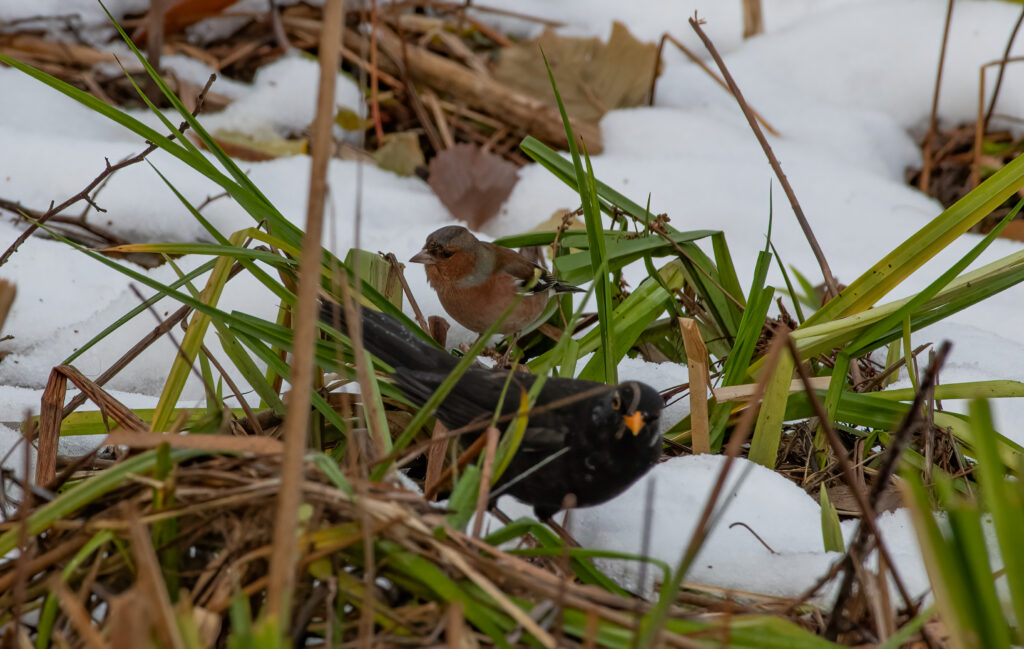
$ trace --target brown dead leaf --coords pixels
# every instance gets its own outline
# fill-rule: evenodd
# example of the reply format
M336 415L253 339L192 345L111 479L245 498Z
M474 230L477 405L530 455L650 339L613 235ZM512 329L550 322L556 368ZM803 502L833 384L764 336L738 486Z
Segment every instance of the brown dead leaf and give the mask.
M1018 220L1011 220L1000 234L1001 237L1017 241L1020 241L1024 242L1024 221Z
M379 167L393 172L402 176L411 176L415 174L416 168L425 164L425 158L419 143L419 136L414 132L406 131L385 135L382 146L373 154L374 159Z
M489 221L498 211L518 180L517 166L472 144L459 144L437 154L430 163L429 185L455 218L465 222L473 229L478 229Z
M859 515L860 510L856 497L847 485L836 485L827 489L830 501L839 513L845 515ZM876 513L894 511L902 505L902 499L898 488L890 483L884 490L875 507Z
M110 649L133 649L139 647L151 646L154 634L154 622L152 612L136 585L120 594L110 596L109 603L110 611L108 621Z
M204 19L219 15L226 9L239 0L181 0L168 8L164 16L164 34L174 34ZM131 38L138 44L144 44L148 35L148 17L143 25Z
M230 156L237 159L252 161L264 161L306 153L307 143L306 139L290 140L282 138L258 139L246 133L222 129L218 129L212 135L217 144ZM193 141L200 146L203 146L202 142L194 136Z
M657 57L657 45L637 40L622 23L615 22L607 45L596 38L563 37L548 28L536 39L503 50L494 76L503 83L533 97L545 101L552 100L552 91L541 53L547 56L568 114L574 118L596 123L609 110L642 104L649 91Z

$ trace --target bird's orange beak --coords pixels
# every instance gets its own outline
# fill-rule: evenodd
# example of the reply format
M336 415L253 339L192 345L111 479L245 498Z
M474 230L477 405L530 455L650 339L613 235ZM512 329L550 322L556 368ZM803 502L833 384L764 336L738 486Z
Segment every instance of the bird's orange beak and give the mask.
M424 249L412 257L409 261L413 263L431 264L435 262L434 258Z
M633 434L636 437L644 427L645 423L642 415L639 411L622 418L625 424Z

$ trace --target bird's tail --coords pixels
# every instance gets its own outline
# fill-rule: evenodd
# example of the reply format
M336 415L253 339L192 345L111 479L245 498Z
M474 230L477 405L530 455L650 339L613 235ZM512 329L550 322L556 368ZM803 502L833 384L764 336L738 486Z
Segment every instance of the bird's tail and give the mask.
M394 368L404 368L427 371L450 371L459 362L445 351L421 339L394 317L367 307L362 307L361 312L363 346L375 356ZM324 303L321 307L321 320L334 326L347 335L348 331L344 309L336 303Z

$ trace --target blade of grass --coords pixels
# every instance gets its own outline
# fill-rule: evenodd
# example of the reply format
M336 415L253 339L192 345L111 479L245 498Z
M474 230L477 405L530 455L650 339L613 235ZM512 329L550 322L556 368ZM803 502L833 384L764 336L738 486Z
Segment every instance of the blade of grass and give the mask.
M612 288L609 283L608 275L607 256L601 220L600 204L591 162L584 142L583 151L584 167L573 130L552 71L543 50L542 55L567 135L583 209L589 245L592 277L594 282L599 320L598 325L600 333L603 364L603 382L617 383L617 364L613 356L612 333Z

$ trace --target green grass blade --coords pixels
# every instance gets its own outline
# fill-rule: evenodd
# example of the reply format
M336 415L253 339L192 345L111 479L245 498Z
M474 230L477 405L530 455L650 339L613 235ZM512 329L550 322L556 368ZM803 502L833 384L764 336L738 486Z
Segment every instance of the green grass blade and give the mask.
M820 486L820 494L819 499L821 510L821 521L824 549L827 552L845 552L845 545L842 534L838 513L830 500L824 482Z
M875 303L917 269L1012 196L1024 186L1024 158L1018 157L996 172L977 187L944 211L860 276L835 298L807 319L808 325L824 322L846 315L863 311Z
M774 470L778 454L778 450L786 408L795 367L793 356L788 349L782 349L779 354L775 370L767 383L750 444L748 459Z
M1016 620L1024 620L1024 555L1020 551L1020 540L1024 538L1024 510L1018 490L1011 482L1006 482L996 443L997 435L993 425L990 407L987 401L973 400L970 406L970 419L974 434L974 449L978 463L977 475L984 501L990 511L1003 562Z

